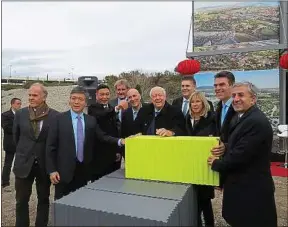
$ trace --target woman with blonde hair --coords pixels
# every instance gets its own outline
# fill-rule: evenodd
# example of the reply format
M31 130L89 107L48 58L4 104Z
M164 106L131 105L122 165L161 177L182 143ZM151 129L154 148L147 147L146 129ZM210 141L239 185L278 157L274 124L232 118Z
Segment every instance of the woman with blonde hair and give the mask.
M210 111L210 106L205 96L202 92L197 91L192 93L189 99L189 110L185 120L186 122L186 129L188 136L216 136L216 128L214 112ZM205 226L214 226L214 217L211 200L215 197L214 192L214 187L210 186L196 185L197 190L198 208L198 226L202 226L202 221L201 217L203 212Z

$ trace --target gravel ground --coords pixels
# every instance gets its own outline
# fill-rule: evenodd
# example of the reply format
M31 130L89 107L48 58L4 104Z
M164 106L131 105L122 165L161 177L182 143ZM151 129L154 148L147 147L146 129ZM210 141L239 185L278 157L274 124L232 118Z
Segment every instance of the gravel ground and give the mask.
M8 187L1 191L2 199L2 211L1 226L15 226L15 199L14 180L14 176L15 175L11 174L11 186ZM274 177L274 180L276 188L276 193L275 193L278 217L278 226L288 226L287 201L287 192L288 178ZM69 94L73 86L68 86L66 87L48 87L48 97L47 102L49 106L59 111L63 111L68 110L68 102ZM7 91L2 91L1 101L2 103L2 111L6 111L10 106L9 101L14 97L18 97L22 99L23 106L27 106L27 90L19 89ZM216 191L216 197L213 201L213 208L215 216L215 222L216 226L228 226L227 224L221 216L222 195L220 191ZM32 194L30 202L30 219L31 225L34 225L36 213L37 198L35 185L34 185ZM51 198L55 197L54 196L54 189L55 188L51 187ZM2 166L3 164L4 153L2 151ZM51 220L51 214L49 219ZM49 223L51 226L51 222Z

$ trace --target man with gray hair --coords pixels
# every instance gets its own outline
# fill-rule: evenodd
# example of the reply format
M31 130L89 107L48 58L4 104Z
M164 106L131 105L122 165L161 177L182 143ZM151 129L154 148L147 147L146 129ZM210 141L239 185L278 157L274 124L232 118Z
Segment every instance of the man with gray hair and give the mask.
M114 86L116 93L117 97L109 102L109 104L115 108L115 112L117 113L117 117L121 122L122 118L122 111L126 110L128 108L127 93L130 88L130 86L127 80L125 79L120 79L115 82Z
M112 137L104 133L100 128L95 117L83 113L83 111L86 106L88 98L88 95L86 91L83 87L78 86L73 88L70 94L69 104L71 108L70 110L59 114L52 123L48 135L46 153L47 171L50 176L50 180L55 186L55 199L59 199L68 194L84 186L91 179L92 171L93 158L99 148L96 143L97 139L101 141L120 146L124 145L124 140Z
M269 158L272 146L273 136L273 131L270 122L262 111L256 106L257 94L257 90L255 86L249 82L235 83L232 89L232 104L234 109L237 113L231 123L231 127L228 139L228 144L225 145L226 151L222 159L218 159L212 156L208 157L208 164L211 165L212 170L225 174L223 196L222 215L229 225L238 227L247 226L261 226L277 227L277 218L274 194L274 183L271 175Z
M45 87L41 83L32 84L28 92L29 98L29 106L21 109L16 112L13 128L13 134L16 147L15 161L13 171L15 175L16 203L16 226L26 227L30 226L29 213L29 202L32 191L32 186L35 179L36 179L36 186L38 202L37 207L37 212L35 226L43 227L48 225L49 207L50 185L49 175L47 175L45 165L45 152L47 135L49 126L58 112L50 108L46 103L48 93Z
M140 110L136 119L135 124L136 133L141 133L145 135L176 136L185 135L185 122L184 117L181 110L169 104L166 100L166 92L164 88L157 86L151 89L150 93L151 101L152 103L142 107L141 112Z

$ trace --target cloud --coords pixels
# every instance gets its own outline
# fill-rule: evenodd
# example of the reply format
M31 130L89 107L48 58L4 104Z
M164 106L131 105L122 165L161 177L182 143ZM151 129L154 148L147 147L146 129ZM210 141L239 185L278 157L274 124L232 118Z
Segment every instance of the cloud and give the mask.
M2 2L2 44L3 50L2 67L4 76L9 75L9 64L19 75L44 76L49 70L52 78L67 75L73 71L76 76L87 75L98 75L102 77L108 74L117 74L129 70L137 69L162 71L168 69L172 70L180 59L185 58L185 54L191 14L191 2L80 2Z

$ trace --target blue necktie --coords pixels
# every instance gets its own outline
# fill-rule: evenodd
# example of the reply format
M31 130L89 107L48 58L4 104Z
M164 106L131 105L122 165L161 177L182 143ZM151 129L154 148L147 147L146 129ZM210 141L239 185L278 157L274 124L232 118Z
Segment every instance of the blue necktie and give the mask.
M158 115L160 112L159 111L155 111L153 120L151 121L150 125L147 130L147 135L155 135L155 119Z
M83 156L84 142L83 127L82 123L81 116L78 115L77 118L78 119L77 124L77 158L79 162L83 162Z
M222 127L226 114L227 105L225 103L222 107L221 116L221 125Z
M137 116L138 112L139 111L134 111L133 114L133 120L135 120Z
M188 103L189 101L188 100L184 100L184 104L183 109L182 111L184 116L186 116L188 108Z

